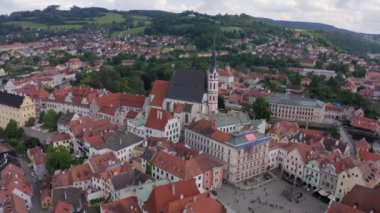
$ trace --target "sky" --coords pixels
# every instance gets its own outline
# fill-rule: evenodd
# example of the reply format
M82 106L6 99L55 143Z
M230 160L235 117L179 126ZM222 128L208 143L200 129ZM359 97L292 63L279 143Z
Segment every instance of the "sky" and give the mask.
M37 9L42 9L49 5L60 5L62 9L68 9L74 5L81 7L102 7L110 9L125 10L137 9L152 10L162 10L174 12L181 12L187 10L191 10L212 15L217 14L238 14L245 13L252 16L269 18L279 20L299 21L316 22L328 24L338 27L358 32L380 34L380 0L43 0L0 0L0 14L8 14L14 11L21 11Z

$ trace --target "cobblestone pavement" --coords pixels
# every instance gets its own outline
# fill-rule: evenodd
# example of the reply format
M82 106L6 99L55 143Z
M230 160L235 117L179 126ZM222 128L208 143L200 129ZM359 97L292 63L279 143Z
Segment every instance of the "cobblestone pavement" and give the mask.
M229 205L234 211L241 213L248 213L252 212L259 213L265 213L269 212L274 213L322 213L326 211L327 205L311 195L311 192L307 192L304 187L298 187L297 190L303 192L304 198L298 203L288 200L281 194L287 187L288 189L291 185L281 179L278 179L274 181L256 189L250 190L240 190L229 184L225 184L221 189L217 190L217 194L218 198Z

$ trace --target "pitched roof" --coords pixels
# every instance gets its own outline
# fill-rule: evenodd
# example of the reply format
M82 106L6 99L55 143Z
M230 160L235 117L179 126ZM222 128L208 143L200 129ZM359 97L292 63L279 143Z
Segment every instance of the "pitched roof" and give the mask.
M169 203L166 208L165 207L164 213L168 213L193 212L197 213L200 212L209 212L211 208L213 213L225 213L226 209L217 201L211 198L210 198L208 193L202 193L204 194L194 195L196 196L191 196L181 199L169 202Z
M64 172L66 171L62 172L53 176L52 179L52 184L53 188L59 187L68 186L72 185L73 183L72 177L70 172Z
M129 186L133 186L140 185L152 179L147 175L135 169L132 170L128 171L121 174L115 175L111 177L111 183L114 189L116 190L120 190Z
M205 71L195 70L177 70L172 76L166 96L166 98L191 102L200 103L202 102L203 96L207 91L207 77Z
M81 190L77 188L71 187L67 188L54 188L52 194L52 204L55 205L59 201L64 201L71 205L76 209L81 209L83 206L81 196Z
M162 131L166 130L165 129L165 127L170 119L173 119L173 115L169 112L165 110L158 109L152 108L150 111L146 121L145 125L147 128L154 129Z
M109 149L114 151L118 151L125 148L138 143L144 140L143 138L133 134L129 132L124 129L119 129L118 131L110 133L105 136L105 143L104 143L99 146L94 148L98 150L105 149Z
M77 165L72 167L70 173L71 171L71 175L73 182L76 182L89 180L92 178L92 174L93 174L91 169L88 163L83 164Z
M380 161L380 154L378 153L374 153L363 150L359 150L358 152L358 156L360 160L365 161Z
M51 139L52 142L57 142L65 140L67 140L71 139L71 136L67 133L57 133L53 135Z
M106 170L108 168L119 162L119 161L113 152L108 152L106 153L92 156L89 160L93 171L94 173Z
M129 197L127 198L121 199L116 201L103 204L99 207L104 211L101 212L106 213L116 213L120 212L127 213L142 213L142 211L139 205L136 197Z
M150 93L151 96L154 96L152 102L151 100L151 105L154 106L161 107L165 97L166 96L169 85L169 82L167 81L160 80L156 80L153 85L152 89Z
M75 210L73 210L73 206L70 204L64 201L60 200L58 201L57 201L54 207L53 213L71 213Z
M154 213L158 213L164 210L167 204L172 201L180 199L181 195L184 197L194 196L199 194L199 191L197 187L194 179L188 179L190 180L185 180L171 183L164 185L154 187L154 188L148 199L145 203L144 209L145 209L149 212Z
M380 194L380 189L373 189L369 188L359 185L355 185L344 197L341 203L350 206L354 207L352 206L356 205L356 208L365 212L370 212L371 210L372 209L376 211L380 210L380 204L379 200Z
M215 123L212 122L204 119L203 119L196 122L189 127L191 130L206 136L211 137L211 138L220 142L226 142L230 139L230 135L216 129Z
M20 197L15 194L12 193L10 197L10 209L6 208L4 210L5 213L28 213L28 211L26 207L25 201Z
M355 207L350 206L334 201L330 206L327 211L326 213L365 213L364 211L357 209L353 208Z
M223 164L216 160L204 154L198 155L192 158L188 159L183 159L163 151L158 151L152 160L152 164L157 167L173 175L182 179L189 179L197 176L207 171L209 171L216 167L222 167Z
M145 96L133 94L123 93L112 93L114 94L109 94L95 99L97 106L99 107L99 111L107 114L114 115L116 109L120 107L121 106L127 106L135 108L142 108L145 102Z
M0 105L5 105L10 107L19 108L23 102L24 101L24 97L22 96L11 94L6 92L0 91Z
M364 136L362 139L356 142L355 146L357 150L367 150L371 149L371 146L366 140Z

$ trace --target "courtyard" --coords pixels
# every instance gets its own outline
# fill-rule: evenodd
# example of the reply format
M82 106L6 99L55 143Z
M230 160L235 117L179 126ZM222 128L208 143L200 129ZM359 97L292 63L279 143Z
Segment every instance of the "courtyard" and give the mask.
M263 213L267 212L276 213L321 213L325 212L327 208L327 204L326 204L314 197L303 186L295 188L297 192L303 195L301 199L297 202L288 200L284 194L284 191L288 190L293 186L280 178L267 184L255 189L249 190L241 190L229 184L226 184L217 191L217 197L224 203L237 212L242 213L249 213L253 212L258 213Z

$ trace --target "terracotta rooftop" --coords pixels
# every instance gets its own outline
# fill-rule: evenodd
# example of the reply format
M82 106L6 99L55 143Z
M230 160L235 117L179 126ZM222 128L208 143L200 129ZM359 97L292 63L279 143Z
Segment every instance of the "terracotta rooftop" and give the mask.
M158 107L162 107L163 102L167 92L169 85L169 81L157 80L156 80L153 85L152 89L150 93L150 96L153 96L153 100L151 101L151 105L154 106Z
M371 212L371 210L375 210L376 211L380 210L380 204L379 200L380 194L380 189L372 189L359 185L355 185L344 197L341 203L352 207L356 206L356 210L357 209L361 210L367 213Z
M151 213L159 213L163 211L170 202L177 200L182 196L185 198L191 196L198 195L199 191L195 183L195 179L191 178L191 179L171 183L164 185L154 187L147 201L145 202L144 209Z
M117 158L113 152L108 152L106 153L92 156L89 160L93 171L95 173L100 172L105 170L111 166L115 164L120 162Z
M57 201L54 207L53 213L70 213L74 212L73 206L70 204L64 201L60 200L58 201Z
M65 140L70 140L71 138L71 136L67 133L57 133L53 135L51 139L52 142L57 142Z
M376 121L372 119L363 117L355 116L351 119L351 125L357 128L358 128L371 131L374 132L376 132L378 128L378 125Z
M154 129L162 131L166 130L165 129L166 124L167 126L168 121L174 118L172 114L169 112L165 110L163 110L152 108L150 111L146 121L145 125L147 128Z
M142 213L142 211L138 203L138 201L136 197L129 197L115 201L103 204L100 207L103 213L115 213L119 212L130 213Z
M364 211L357 209L353 208L355 207L350 206L334 201L330 206L327 211L326 213L365 213Z
M369 150L371 149L371 145L367 142L365 138L363 136L363 138L355 143L356 150Z
M82 181L86 181L91 179L93 174L91 169L89 165L90 164L85 163L83 164L77 165L72 167L70 171L71 175L71 179L73 180L73 183Z
M358 151L358 156L360 160L365 161L380 161L380 154L378 153L374 153L367 151L363 150L359 150L361 151Z

